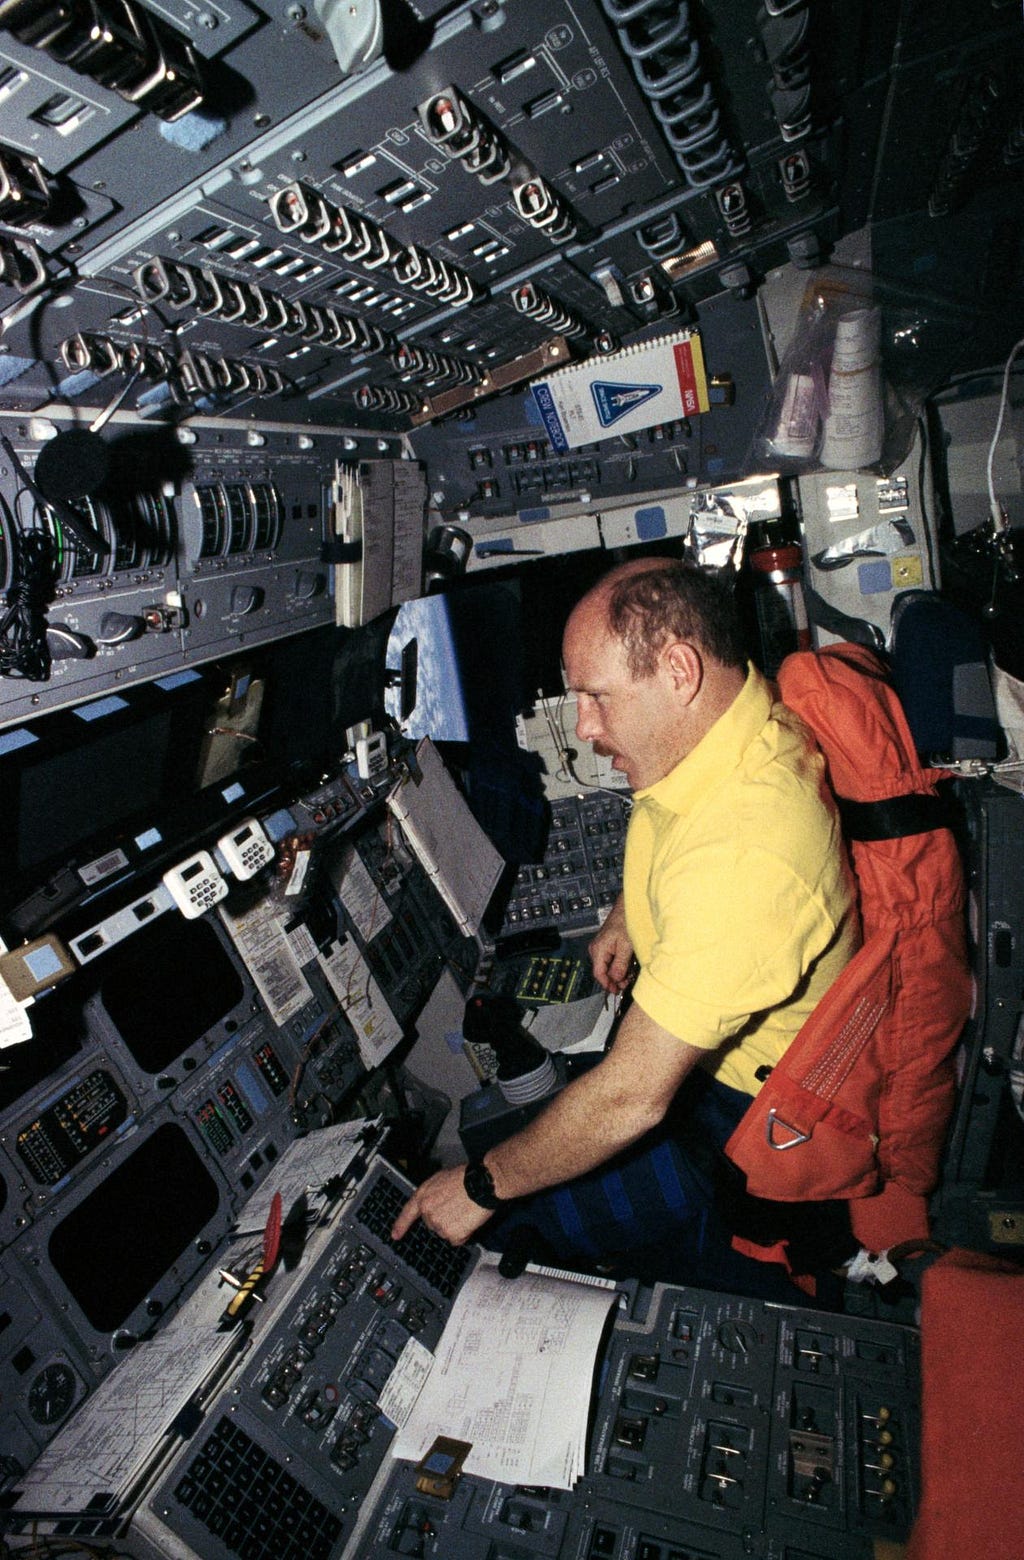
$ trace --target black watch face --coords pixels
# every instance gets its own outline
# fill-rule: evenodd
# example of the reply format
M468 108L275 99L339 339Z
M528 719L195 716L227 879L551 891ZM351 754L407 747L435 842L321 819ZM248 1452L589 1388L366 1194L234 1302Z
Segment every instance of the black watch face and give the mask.
M472 1163L467 1165L464 1174L464 1186L468 1196L484 1208L495 1209L500 1201L495 1192L492 1176L484 1163Z

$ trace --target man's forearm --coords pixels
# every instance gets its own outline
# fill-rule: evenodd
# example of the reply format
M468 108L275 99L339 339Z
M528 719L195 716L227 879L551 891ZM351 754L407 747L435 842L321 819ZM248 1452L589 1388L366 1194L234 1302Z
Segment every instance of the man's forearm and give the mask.
M527 1127L487 1152L484 1159L493 1176L498 1195L504 1199L519 1198L586 1173L636 1140L660 1119L641 1108L635 1098L624 1096L615 1079L606 1077L605 1069L611 1067L609 1058L565 1087Z
M613 1049L596 1067L567 1086L528 1127L484 1155L499 1197L509 1201L572 1179L611 1157L661 1120L678 1086L703 1054L659 1028L635 1004L624 1017ZM395 1220L391 1236L399 1241L418 1217L430 1228L456 1244L469 1240L489 1216L486 1209L466 1195L462 1165L438 1171L414 1192Z

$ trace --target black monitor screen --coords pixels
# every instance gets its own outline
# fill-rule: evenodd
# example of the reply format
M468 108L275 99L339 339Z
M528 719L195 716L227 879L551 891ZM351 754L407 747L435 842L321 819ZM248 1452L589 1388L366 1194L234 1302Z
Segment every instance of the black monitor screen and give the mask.
M181 1127L174 1123L163 1124L57 1225L48 1241L52 1264L90 1324L99 1332L109 1332L123 1325L215 1215L219 1205L219 1188Z
M79 982L74 980L38 997L29 1010L31 1039L4 1048L0 1065L0 1109L5 1109L27 1091L35 1087L78 1053L88 1039L88 1026L82 1007Z
M346 752L348 728L361 719L382 719L385 649L390 617L358 630L318 629L200 668L190 668L50 714L0 734L0 918L4 937L28 937L57 924L63 914L153 865L162 868L203 836L216 838L230 818L250 810L255 799L306 781Z
M213 927L206 919L189 920L171 911L116 947L107 957L99 988L104 1008L137 1064L148 1073L159 1073L230 1014L245 996L245 987Z

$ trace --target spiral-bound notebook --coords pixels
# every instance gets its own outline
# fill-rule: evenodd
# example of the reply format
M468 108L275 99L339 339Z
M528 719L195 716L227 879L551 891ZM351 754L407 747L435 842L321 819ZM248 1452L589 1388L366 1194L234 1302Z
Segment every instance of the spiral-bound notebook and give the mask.
M687 330L629 347L612 355L561 369L530 386L553 448L562 451L703 412L709 407L705 367L698 332Z

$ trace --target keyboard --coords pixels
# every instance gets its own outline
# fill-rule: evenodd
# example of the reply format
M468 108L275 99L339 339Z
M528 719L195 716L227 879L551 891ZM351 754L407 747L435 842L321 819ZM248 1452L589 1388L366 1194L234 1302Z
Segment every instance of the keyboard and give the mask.
M370 1188L355 1212L356 1220L420 1277L446 1299L452 1298L473 1258L473 1249L469 1247L453 1247L418 1220L400 1241L391 1240L390 1231L394 1221L410 1195L396 1182L382 1175Z
M226 1417L221 1418L174 1488L174 1496L207 1530L243 1560L327 1560L342 1531L342 1522L289 1471Z

